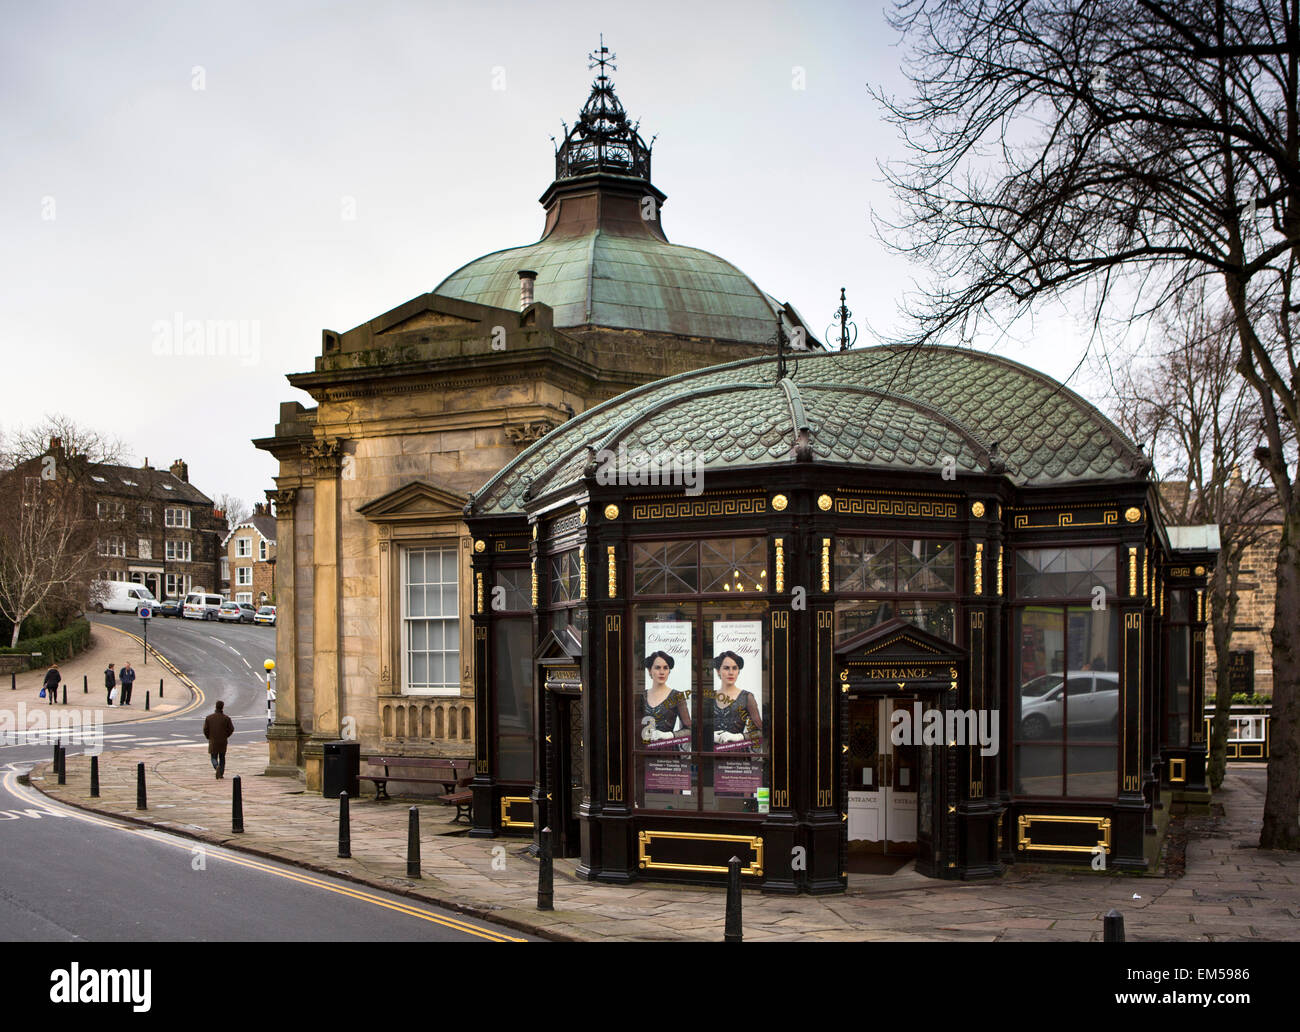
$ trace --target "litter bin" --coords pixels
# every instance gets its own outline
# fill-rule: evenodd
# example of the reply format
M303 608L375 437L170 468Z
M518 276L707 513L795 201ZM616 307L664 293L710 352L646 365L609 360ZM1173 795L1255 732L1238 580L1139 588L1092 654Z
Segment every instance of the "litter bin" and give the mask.
M323 782L322 793L325 798L337 799L343 791L347 792L350 799L358 799L359 792L360 742L340 740L323 743Z

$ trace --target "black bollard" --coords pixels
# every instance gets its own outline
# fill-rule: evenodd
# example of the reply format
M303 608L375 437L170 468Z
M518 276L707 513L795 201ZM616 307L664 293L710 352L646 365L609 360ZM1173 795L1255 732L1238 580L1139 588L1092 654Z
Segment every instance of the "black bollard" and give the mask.
M83 694L88 693L88 676L83 674Z
M16 673L11 671L11 691L16 690Z
M741 863L740 859L733 856L728 863L727 894L724 938L724 942L742 942Z
M59 755L61 747L61 737L54 742L52 761L55 767L56 773L59 760Z
M99 776L98 755L92 755L90 758L90 796L93 798L98 798L100 794L99 783Z
M553 860L551 846L551 830L549 826L543 828L540 834L540 861L538 877L537 910L554 910L553 873Z
M1104 929L1103 942L1125 942L1125 937L1123 917L1116 909L1112 909L1104 916Z
M137 810L147 810L147 802L145 776L145 765L142 761L137 763Z
M65 706L67 703L67 685L63 683L62 690L62 702Z
M159 694L161 700L164 697L163 686L163 680L164 679L160 678L159 687Z
M419 823L418 807L413 806L409 809L408 832L408 845L407 878L421 879L420 858Z
M351 859L350 844L350 821L349 798L347 793L344 791L339 794L339 825L338 858Z
M244 833L244 828L242 804L241 776L237 774L232 778L232 833Z
M57 750L56 768L57 778L58 785L66 785L66 750L60 746Z
M146 694L145 709L147 712L150 708L150 692L146 689Z

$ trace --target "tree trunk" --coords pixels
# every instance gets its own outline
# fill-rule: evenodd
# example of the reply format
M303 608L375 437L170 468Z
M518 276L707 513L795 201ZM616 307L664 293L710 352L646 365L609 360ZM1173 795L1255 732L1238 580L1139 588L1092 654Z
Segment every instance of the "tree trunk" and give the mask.
M19 636L23 620L20 619L13 622L13 631L11 641L11 648L16 646Z
M1300 491L1285 512L1276 569L1277 583L1272 634L1273 699L1271 713L1271 741L1260 848L1300 851L1300 702L1300 587Z
M1238 599L1236 583L1241 560L1241 552L1225 543L1216 560L1211 605L1211 629L1216 659L1215 700L1215 715L1212 723L1207 774L1211 788L1216 791L1221 787L1226 769L1226 756L1232 692L1231 682L1230 651L1232 628L1235 621Z

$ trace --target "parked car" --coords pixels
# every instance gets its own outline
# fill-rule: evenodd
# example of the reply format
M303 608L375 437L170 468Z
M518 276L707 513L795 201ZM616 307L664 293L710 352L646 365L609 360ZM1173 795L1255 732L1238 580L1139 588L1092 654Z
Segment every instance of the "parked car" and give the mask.
M274 626L276 623L276 606L264 605L257 610L254 619L254 623Z
M255 612L249 603L223 602L219 609L217 618L222 621L229 622L252 623L255 616Z
M1064 717L1070 728L1087 727L1117 729L1119 716L1119 676L1117 672L1097 671L1069 671L1063 682L1061 674L1045 675L1022 687L1020 737L1025 740L1043 739L1054 733L1058 738Z
M182 617L192 619L215 620L224 600L218 595L196 592L187 595L182 607Z
M153 611L156 616L169 617L181 617L182 613L182 604L181 600L174 598L168 598L159 602Z
M136 583L127 581L99 581L95 584L103 587L91 592L96 610L101 613L106 611L134 613L142 606L157 606L157 600L148 588Z

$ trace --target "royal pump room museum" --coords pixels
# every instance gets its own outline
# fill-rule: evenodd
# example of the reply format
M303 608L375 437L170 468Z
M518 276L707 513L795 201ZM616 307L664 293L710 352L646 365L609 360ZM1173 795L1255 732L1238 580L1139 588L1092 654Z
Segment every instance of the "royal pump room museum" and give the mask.
M1171 806L1206 797L1203 697L1205 578L1215 534L1200 534L1195 550L1159 521L1147 459L1097 409L1049 378L1002 358L963 349L880 347L798 357L749 359L652 382L576 416L524 452L473 496L465 512L473 542L477 754L472 835L532 837L548 826L555 855L577 858L579 875L611 883L650 879L723 882L730 857L740 858L745 883L778 893L843 891L856 873L888 873L904 865L941 879L995 876L1017 861L1053 861L1132 871L1152 868Z

